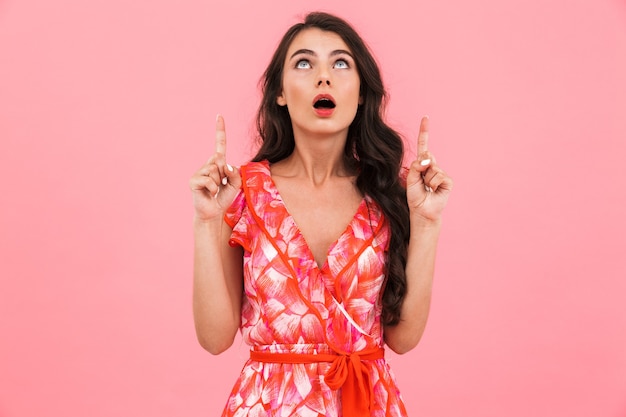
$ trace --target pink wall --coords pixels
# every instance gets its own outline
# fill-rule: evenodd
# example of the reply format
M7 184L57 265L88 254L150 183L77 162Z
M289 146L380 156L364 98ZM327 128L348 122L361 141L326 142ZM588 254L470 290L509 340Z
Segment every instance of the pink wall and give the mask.
M350 19L369 42L381 64L392 97L388 119L405 134L413 150L420 115L431 116L431 148L457 183L445 218L431 320L421 345L406 356L389 355L412 416L519 417L626 417L626 138L626 3L622 0L500 0L395 2L327 1L222 2L133 0L3 0L0 9L0 417L217 416L248 352L240 340L223 356L212 357L195 342L191 312L191 200L187 180L212 152L214 114L224 113L228 125L230 160L238 164L250 157L250 132L258 94L255 85L281 33L305 11L320 8Z

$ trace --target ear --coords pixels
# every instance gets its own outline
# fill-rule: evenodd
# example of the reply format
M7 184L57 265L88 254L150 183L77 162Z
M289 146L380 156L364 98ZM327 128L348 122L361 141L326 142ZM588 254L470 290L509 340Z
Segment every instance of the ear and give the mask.
M276 98L276 103L280 106L286 106L287 104L287 102L282 91L281 91L280 95Z
M362 105L364 101L363 98L363 96L361 95L359 96L358 105Z

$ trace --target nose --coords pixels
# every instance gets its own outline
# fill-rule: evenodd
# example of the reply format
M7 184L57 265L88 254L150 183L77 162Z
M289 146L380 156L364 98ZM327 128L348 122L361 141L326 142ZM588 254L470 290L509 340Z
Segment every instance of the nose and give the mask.
M318 78L317 85L319 87L325 84L325 85L329 86L331 85L330 78L330 74L327 68L320 66L322 67L318 69L317 78Z

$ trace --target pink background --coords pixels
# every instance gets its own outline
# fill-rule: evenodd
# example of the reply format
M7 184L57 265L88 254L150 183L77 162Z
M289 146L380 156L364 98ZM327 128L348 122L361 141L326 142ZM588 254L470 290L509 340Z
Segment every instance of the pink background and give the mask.
M626 3L622 0L501 0L400 2L322 1L227 2L142 0L2 0L0 12L0 417L217 416L248 354L239 338L228 352L215 358L201 349L195 339L191 314L192 208L187 178L212 154L214 119L218 111L226 116L230 161L238 165L250 157L252 120L258 99L257 81L282 33L306 11L320 9L338 13L352 22L366 38L380 62L392 98L387 118L406 138L413 152L421 114L431 116L431 149L457 183L445 216L431 318L421 345L405 356L388 355L412 416L518 417L626 417L626 70Z

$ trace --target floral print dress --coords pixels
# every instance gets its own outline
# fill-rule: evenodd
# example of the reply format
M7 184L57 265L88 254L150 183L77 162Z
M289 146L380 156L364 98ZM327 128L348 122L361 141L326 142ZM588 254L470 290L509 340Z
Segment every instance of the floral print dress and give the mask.
M389 238L389 231L380 208L366 195L343 234L330 247L325 265L319 267L272 180L269 162L250 162L241 168L243 186L225 216L225 220L232 228L231 245L241 245L244 250L244 289L241 330L244 341L251 346L251 359L246 362L228 400L222 416L301 417L365 415L376 416L406 416L406 411L393 376L382 354L382 337L380 292L384 282L384 260Z

